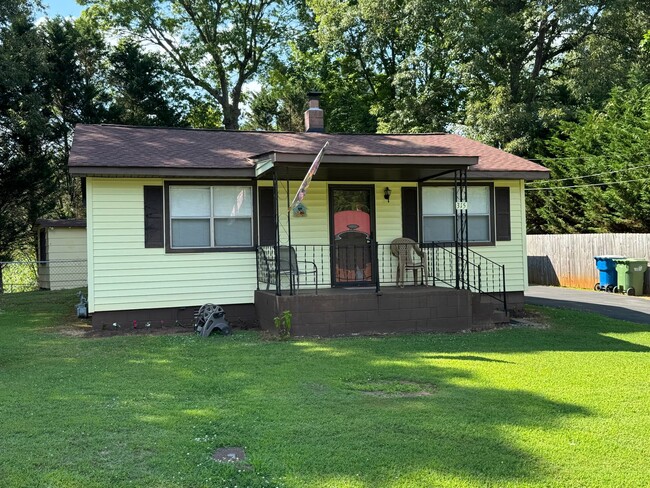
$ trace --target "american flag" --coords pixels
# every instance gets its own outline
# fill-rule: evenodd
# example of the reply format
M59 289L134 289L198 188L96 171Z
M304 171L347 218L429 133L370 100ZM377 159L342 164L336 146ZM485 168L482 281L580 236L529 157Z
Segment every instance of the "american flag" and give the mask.
M329 143L327 140L324 145L314 160L301 184L289 208L289 210L293 209L296 205L302 201L310 184L313 177L316 173L320 164L322 158L324 154L325 150Z

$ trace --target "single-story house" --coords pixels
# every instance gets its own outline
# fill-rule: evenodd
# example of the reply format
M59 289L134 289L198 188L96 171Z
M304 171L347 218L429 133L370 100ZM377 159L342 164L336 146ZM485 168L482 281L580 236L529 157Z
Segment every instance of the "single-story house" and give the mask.
M58 290L85 287L87 283L86 248L87 244L86 223L85 219L39 219L37 223L38 235L38 285L40 289Z
M87 202L88 288L89 309L95 327L113 323L190 321L198 306L209 302L223 307L230 322L257 320L263 328L273 329L273 319L287 309L292 313L293 333L306 335L467 329L506 320L505 310L521 308L527 281L524 181L549 177L546 167L455 134L326 134L317 94L312 94L305 118L307 130L301 133L154 128L107 125L77 125L69 162L70 173L85 179ZM301 203L288 208L315 158L327 141L325 154ZM395 247L395 238L410 238L420 246ZM399 264L405 286L396 287ZM407 261L398 251L406 249L412 255Z

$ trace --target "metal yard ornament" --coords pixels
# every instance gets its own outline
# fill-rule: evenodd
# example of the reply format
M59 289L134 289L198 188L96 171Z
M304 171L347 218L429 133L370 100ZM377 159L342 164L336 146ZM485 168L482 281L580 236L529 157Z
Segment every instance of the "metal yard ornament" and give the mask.
M293 200L290 205L288 210L290 211L298 204L302 201L310 184L313 177L318 169L326 148L330 141L326 141L324 145L314 160L301 184Z

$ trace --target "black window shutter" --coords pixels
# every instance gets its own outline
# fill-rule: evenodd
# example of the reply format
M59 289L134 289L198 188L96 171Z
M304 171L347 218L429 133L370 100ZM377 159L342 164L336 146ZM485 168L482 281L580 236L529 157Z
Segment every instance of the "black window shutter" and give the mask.
M85 209L87 202L87 190L86 179L87 178L83 177L80 179L81 189L82 199L82 203Z
M495 199L496 231L496 241L511 241L511 226L510 203L510 188L506 187L495 187Z
M39 228L39 261L48 261L47 248L47 228Z
M419 241L418 232L418 202L417 195L419 190L415 187L402 187L401 191L402 203L402 236L412 239L417 242Z
M275 212L274 192L272 187L259 187L259 197L258 202L259 210L258 214L259 218L259 244L264 246L276 244L276 230L275 223L276 219Z
M145 248L159 248L164 247L163 186L144 186L144 220Z

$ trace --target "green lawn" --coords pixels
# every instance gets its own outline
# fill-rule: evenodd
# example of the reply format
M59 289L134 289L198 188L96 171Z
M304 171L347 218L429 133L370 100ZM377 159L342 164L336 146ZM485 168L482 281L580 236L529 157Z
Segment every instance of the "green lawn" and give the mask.
M236 331L233 336L202 339L192 335L134 336L88 339L64 335L59 327L69 322L76 296L70 292L36 292L0 297L0 487L286 487L609 486L615 487L650 486L650 328L577 312L545 310L551 328L518 328L473 334L427 335L278 342L264 341L257 333ZM248 465L222 465L210 459L215 449L226 446L243 447L248 455Z

